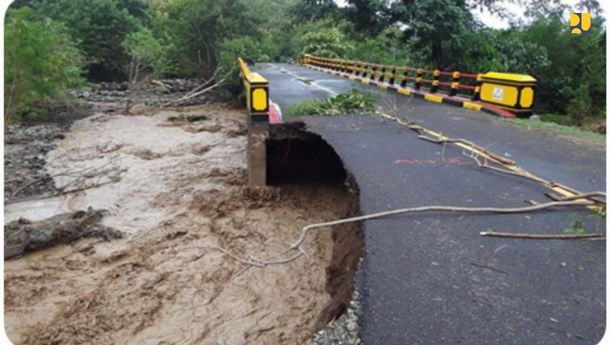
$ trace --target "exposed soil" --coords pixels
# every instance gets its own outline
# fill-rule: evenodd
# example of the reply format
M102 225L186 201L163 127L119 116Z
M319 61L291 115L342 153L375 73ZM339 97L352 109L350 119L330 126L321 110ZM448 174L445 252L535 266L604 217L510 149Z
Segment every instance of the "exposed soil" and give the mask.
M241 110L214 105L169 109L142 108L137 115L100 114L75 122L71 130L44 157L44 169L58 189L69 192L54 197L8 204L5 209L6 223L24 218L32 222L42 221L60 214L93 208L108 210L98 225L115 229L127 236L110 242L97 238L87 238L30 253L5 262L5 321L7 333L15 344L210 344L214 342L230 344L299 344L309 342L313 332L344 311L350 297L353 275L363 245L359 229L354 224L313 233L303 246L308 256L283 264L258 268L241 263L216 248L221 247L244 258L268 258L281 251L297 238L301 228L308 224L354 215L357 211L357 193L354 187L343 182L278 184L274 187L248 188L245 183L245 115Z

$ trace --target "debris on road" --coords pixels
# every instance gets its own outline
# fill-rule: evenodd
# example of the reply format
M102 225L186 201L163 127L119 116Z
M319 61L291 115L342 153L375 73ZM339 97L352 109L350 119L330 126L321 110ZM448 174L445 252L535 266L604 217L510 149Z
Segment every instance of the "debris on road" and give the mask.
M493 231L484 231L479 233L482 236L486 236L501 237L510 238L533 239L558 239L562 240L577 239L603 239L604 233L578 234L544 234L522 233L499 232Z

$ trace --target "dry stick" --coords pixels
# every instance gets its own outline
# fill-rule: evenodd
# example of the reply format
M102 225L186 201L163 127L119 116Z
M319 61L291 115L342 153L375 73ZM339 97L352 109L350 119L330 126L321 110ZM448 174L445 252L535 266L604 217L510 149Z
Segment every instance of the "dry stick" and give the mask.
M409 208L405 208L387 211L361 216L347 218L326 222L307 225L302 230L299 238L285 250L274 255L270 258L266 260L259 259L251 257L246 259L223 248L218 246L207 246L199 248L216 249L228 256L240 262L248 265L262 268L270 265L283 264L293 261L305 254L301 246L306 238L310 231L318 229L348 223L374 219L400 214L439 211L461 213L487 213L510 214L540 211L551 208L573 206L575 207L593 205L593 202L571 201L555 201L524 207L503 208L487 207L465 207L443 206L428 206ZM299 252L285 259L274 259L285 255L294 250Z
M492 152L469 141L465 139L458 138L456 139L452 138L440 139L431 138L425 135L419 135L418 138L431 142L439 144L448 143L462 144L470 146L474 148L479 151L483 152L488 155L492 158L504 164L512 165L516 165L515 161L502 157Z
M189 96L207 86L215 79L220 69L221 68L216 68L216 69L213 73L213 75L201 84L186 93L184 97L185 97Z
M31 186L39 182L50 179L54 179L56 177L68 176L72 177L76 177L76 181L84 177L88 177L87 173L92 171L99 170L104 167L111 163L112 161L99 167L87 168L71 172L70 171L41 177L30 182L20 188L16 191L12 193L12 197L15 197L19 193ZM79 173L84 173L79 176L73 176ZM63 190L67 185L62 188Z
M547 184L552 184L548 181L526 172L520 167L516 168L520 171L514 171L494 166L488 164L485 158L483 163L479 160L478 155L469 154L462 152L463 155L470 158L474 160L479 167L488 169L496 171L501 173L515 176L531 180L538 183Z
M225 79L223 79L218 82L200 91L195 93L188 96L184 96L175 100L167 102L161 106L165 107L171 105L190 99L201 95L211 90L224 84Z
M584 199L588 199L597 202L601 204L606 204L606 201L598 198L596 197L601 197L606 198L606 194L601 192L589 192L591 193L586 193L579 195L567 197L560 196L552 193L545 193L545 197L546 196L552 200L557 201L561 201L574 200L579 199L580 196Z
M561 239L565 240L570 239L581 239L596 238L600 238L604 235L602 233L580 234L540 234L518 233L501 232L489 231L480 232L480 236L489 236L509 238L514 238L537 239Z
M575 201L552 201L554 202L543 203L535 205L523 207L504 208L488 207L470 207L448 206L428 206L409 208L405 208L375 213L367 215L348 218L327 222L314 224L309 225L303 228L300 236L297 241L292 244L290 249L297 249L303 242L308 232L314 229L347 223L373 219L389 216L408 213L430 212L437 211L463 213L488 213L509 214L531 212L538 211L555 207L568 206L586 206L595 204L591 202Z

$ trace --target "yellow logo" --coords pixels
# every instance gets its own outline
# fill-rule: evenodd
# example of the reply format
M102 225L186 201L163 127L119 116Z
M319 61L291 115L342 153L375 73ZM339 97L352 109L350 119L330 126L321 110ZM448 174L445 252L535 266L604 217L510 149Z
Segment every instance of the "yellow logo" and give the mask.
M590 13L585 12L581 13L570 13L570 23L571 33L577 35L588 32L591 27L591 17Z

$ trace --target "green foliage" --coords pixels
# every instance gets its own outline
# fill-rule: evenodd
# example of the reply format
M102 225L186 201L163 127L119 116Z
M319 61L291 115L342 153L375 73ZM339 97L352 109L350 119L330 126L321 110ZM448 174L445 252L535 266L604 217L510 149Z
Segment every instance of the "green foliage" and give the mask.
M310 115L338 115L359 113L357 114L372 112L375 108L375 98L372 94L363 92L353 88L350 92L320 100L308 100L290 107L286 111L287 116Z
M85 56L90 78L95 79L115 79L124 76L121 72L128 59L126 52L120 47L127 34L138 29L141 24L140 19L136 16L145 17L146 5L145 0L31 0L31 6L36 9L37 16L42 18L47 17L63 23L70 33L79 43L79 47Z
M131 63L136 65L135 67L148 70L151 75L158 76L168 69L167 52L165 46L155 37L153 35L152 31L146 28L142 28L142 29L128 34L123 41L121 45L127 54L131 59Z
M353 48L350 42L347 42L345 34L338 27L332 27L328 28L323 28L317 31L308 32L302 36L303 44L303 54L310 54L314 55L334 58L346 56Z
M222 75L225 80L224 96L228 98L234 95L239 94L242 88L238 72L237 57L244 57L242 58L260 56L261 52L255 41L245 37L229 39L222 43L219 55L219 62L218 62Z
M371 37L364 35L360 38L357 37L353 39L356 43L349 58L362 61L372 62L389 65L405 65L409 60L407 59L408 53L405 46L401 41L401 33L397 28L391 27L386 29L376 36Z
M83 82L81 75L82 58L74 42L63 25L51 20L38 20L30 8L23 7L15 10L9 10L5 27L5 76L4 83L5 111L4 115L6 123L18 120L24 115L35 117L41 114L36 104L52 97L63 97L67 87L78 85Z
M578 87L575 91L573 96L570 101L567 108L568 113L570 114L578 126L582 126L586 117L590 115L592 110L590 93L589 88L587 83L585 82Z
M241 39L242 41L249 40L255 45L262 36L259 29L261 25L261 18L257 16L255 11L249 11L244 0L221 1L211 0L176 0L166 5L161 13L157 23L158 28L172 45L169 55L179 68L176 72L180 75L206 77L211 76L219 65L222 50L228 48L235 51L235 45L244 45L240 43L230 43L234 40ZM256 56L248 55L243 58L256 58ZM228 64L224 63L226 73Z
M564 233L568 234L577 235L583 235L587 233L582 220L574 220L568 227L564 229Z

